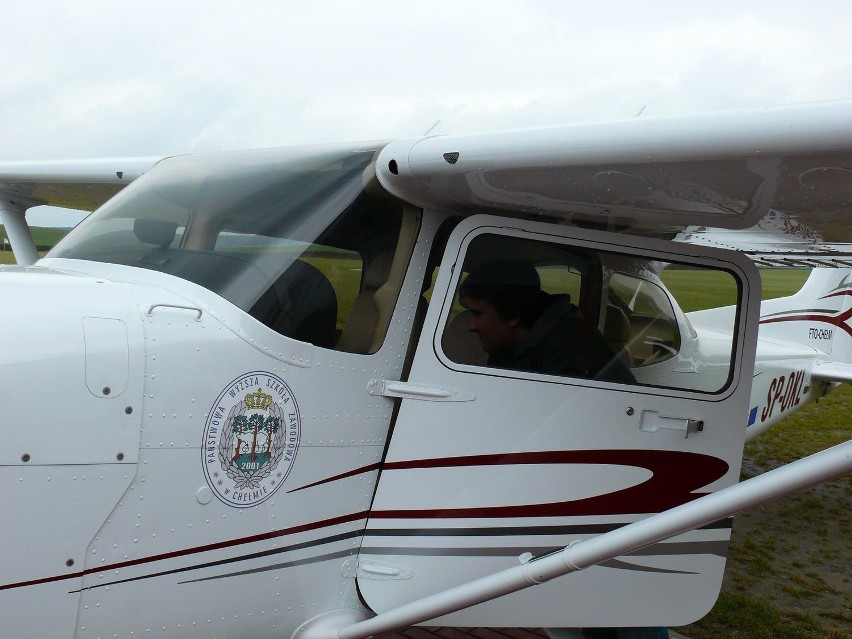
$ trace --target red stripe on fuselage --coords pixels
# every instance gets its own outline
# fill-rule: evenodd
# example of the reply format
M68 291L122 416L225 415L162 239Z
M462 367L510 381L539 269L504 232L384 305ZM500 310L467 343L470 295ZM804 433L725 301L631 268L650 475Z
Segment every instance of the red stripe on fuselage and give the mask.
M781 317L776 317L760 320L760 324L795 321L800 321L821 322L830 324L844 330L848 335L852 336L852 327L847 323L852 315L852 308L851 308L836 316L831 316L810 314L792 315Z
M114 564L100 566L73 573L48 577L22 582L6 584L0 584L0 591L10 589L36 585L77 578L92 574L160 561L247 544L318 529L367 518L368 511L341 516L321 521L308 523L282 530L268 532L246 537L178 550L148 557L143 557Z
M380 519L457 518L505 518L637 514L656 513L693 500L703 495L695 491L717 480L728 471L729 466L723 459L696 453L660 450L587 450L583 451L551 451L472 456L455 458L404 461L385 463L384 470L395 470L452 467L534 464L594 464L624 466L644 468L652 472L652 477L643 483L606 494L575 500L542 504L441 509L408 509L372 511L370 517Z
M381 464L376 463L363 467L359 468L321 480L287 491L289 493L295 492L343 479L365 473L375 471L381 468Z

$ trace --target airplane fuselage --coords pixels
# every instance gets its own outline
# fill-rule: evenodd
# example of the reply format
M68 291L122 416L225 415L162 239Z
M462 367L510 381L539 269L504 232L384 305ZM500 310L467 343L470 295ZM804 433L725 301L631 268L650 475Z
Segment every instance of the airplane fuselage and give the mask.
M810 316L782 315L815 346L773 336L758 341L760 279L751 262L730 252L571 226L548 217L482 215L463 209L419 209L386 193L375 183L374 148L227 155L166 160L89 218L35 266L0 268L0 282L9 312L0 333L4 385L0 394L0 461L5 509L0 596L4 632L17 637L166 635L280 637L323 612L348 609L364 617L514 564L524 552L538 556L737 483L746 427L757 433L827 388L810 374L829 355L818 347L832 330ZM707 613L720 587L732 522L726 519L562 580L444 617L442 625L681 625ZM458 289L469 274L498 257L534 267L544 296L564 302L628 373L617 376L579 363L562 372L496 365L468 329ZM724 301L719 310L685 309L661 277L667 270L692 273Z

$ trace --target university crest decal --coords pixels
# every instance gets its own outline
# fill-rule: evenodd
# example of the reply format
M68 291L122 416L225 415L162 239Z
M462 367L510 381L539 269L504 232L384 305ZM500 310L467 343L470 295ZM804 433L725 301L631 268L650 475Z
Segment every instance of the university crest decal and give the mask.
M300 430L300 418L295 399L286 383L275 375L263 372L253 372L234 380L219 396L208 414L202 447L203 468L208 485L222 502L235 507L248 507L256 505L271 497L284 482L294 463L299 444Z

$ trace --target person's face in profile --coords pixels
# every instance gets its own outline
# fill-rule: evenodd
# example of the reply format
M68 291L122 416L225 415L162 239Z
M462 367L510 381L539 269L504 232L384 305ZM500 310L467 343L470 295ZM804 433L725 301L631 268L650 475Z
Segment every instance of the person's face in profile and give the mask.
M470 318L468 330L478 335L483 349L487 353L503 352L511 354L524 339L519 330L519 318L507 319L503 318L491 304L484 299L467 298L464 305L470 312Z

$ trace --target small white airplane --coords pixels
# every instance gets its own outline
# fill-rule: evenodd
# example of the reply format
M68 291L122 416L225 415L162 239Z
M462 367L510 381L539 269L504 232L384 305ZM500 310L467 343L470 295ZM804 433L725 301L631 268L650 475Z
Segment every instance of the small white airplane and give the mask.
M734 512L852 470L852 441L738 485L743 443L852 375L852 102L367 144L205 154L167 158L0 164L0 213L19 265L0 268L2 547L0 554L0 634L4 637L278 637L360 639L410 625L578 627L687 625L706 614L719 595ZM40 203L95 211L40 260L24 214ZM794 296L760 303L758 263L813 267L805 287Z

